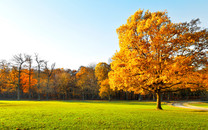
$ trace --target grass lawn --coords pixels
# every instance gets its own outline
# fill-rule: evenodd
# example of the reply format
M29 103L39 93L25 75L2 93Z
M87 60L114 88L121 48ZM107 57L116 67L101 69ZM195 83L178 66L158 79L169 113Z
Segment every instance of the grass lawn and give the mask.
M90 129L88 130L95 129L208 129L208 112L193 111L193 110L178 108L163 104L162 106L165 110L155 110L156 106L154 102L120 101L114 101L110 102L106 101L0 101L0 129Z
M208 108L208 102L198 102L194 103L189 103L189 105L200 107Z

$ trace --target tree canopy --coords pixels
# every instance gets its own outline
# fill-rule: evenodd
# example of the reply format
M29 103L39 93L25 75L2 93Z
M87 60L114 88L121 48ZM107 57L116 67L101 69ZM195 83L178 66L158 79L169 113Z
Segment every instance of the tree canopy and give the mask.
M161 92L177 90L183 88L193 88L205 86L199 79L201 74L198 70L199 70L207 65L208 35L207 31L197 26L199 22L198 19L183 23L172 23L166 12L154 12L139 10L135 12L135 14L129 17L126 24L120 26L117 30L120 50L113 55L111 66L112 70L109 75L111 88L116 89L124 89L128 91L133 91L139 93L157 93L157 109L162 109L161 104Z
M99 93L99 94L101 97L102 98L108 97L109 100L111 100L111 95L112 91L109 84L109 80L108 73L109 73L111 69L110 70L110 65L108 65L108 64L104 62L101 62L97 64L95 68L95 74L97 78L99 86L100 86Z

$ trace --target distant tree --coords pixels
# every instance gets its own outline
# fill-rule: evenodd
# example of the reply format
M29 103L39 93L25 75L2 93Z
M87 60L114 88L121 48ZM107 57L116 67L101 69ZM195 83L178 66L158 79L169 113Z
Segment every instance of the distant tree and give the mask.
M82 96L83 101L85 98L85 90L88 86L89 89L88 76L87 68L85 67L81 67L77 74L76 75L77 82L77 86L79 86L81 90Z
M71 76L70 85L72 88L72 97L74 100L76 93L77 95L77 92L79 88L77 87L77 83L76 78L77 70L73 70L71 71L70 72Z
M98 82L100 82L108 78L108 72L110 72L111 68L110 70L110 65L106 64L108 63L102 62L100 62L96 65L95 70L95 74L98 80Z
M111 100L111 96L113 92L114 91L110 88L109 79L106 79L102 81L101 80L100 85L99 94L101 98L103 98L107 97L109 101Z
M37 64L37 72L38 70L37 74L38 82L37 87L38 91L37 89L38 96L38 100L40 100L40 77L41 69L43 66L44 60L42 60L40 59L38 54L35 54L35 60Z
M31 90L32 92L31 83L31 77L33 72L32 65L32 60L33 62L32 57L31 55L27 55L26 56L25 55L26 61L28 65L28 74L27 72L28 76L28 81L29 95L29 99L31 99L31 92L32 94Z
M31 71L27 69L22 69L21 78L20 76L21 82L21 89L22 89L24 93L29 93L30 94L29 99L31 98L31 93L33 89L34 91L34 87L32 90L32 86L35 86L37 83L37 79L33 78L33 71L29 72Z
M157 97L157 109L162 109L161 104L161 93L168 91L176 91L185 88L194 88L204 86L199 81L200 75L197 70L198 70L202 67L207 65L208 33L205 29L201 30L197 25L200 20L193 20L189 23L172 23L168 16L167 17L167 12L154 12L139 10L133 15L128 18L127 23L119 27L117 31L119 38L119 44L120 50L116 52L112 59L111 68L112 70L109 75L110 79L111 88L116 89L121 89L129 91L133 91L139 93L156 93Z
M58 92L59 96L61 94L63 97L63 99L67 99L68 97L68 93L70 90L71 74L67 72L63 69L56 69L55 72L55 83L57 87Z
M98 83L100 87L99 92L99 94L101 97L102 98L108 97L109 100L111 100L111 96L112 90L110 87L109 83L108 74L109 73L111 69L110 70L110 65L108 65L108 64L104 62L101 62L97 64L95 68L95 74L98 80Z
M7 78L8 65L6 61L4 60L3 59L0 63L0 85L1 87L4 86L5 82L6 84L7 79L6 76Z
M5 87L6 90L4 90L10 93L11 92L16 92L17 91L18 77L18 72L16 68L14 67L10 69L9 73L7 79L8 77L7 81L7 85ZM17 94L13 95L14 96L17 96L15 95ZM16 97L12 97L14 98Z
M98 97L99 87L97 81L97 79L95 75L95 70L96 64L92 63L94 64L92 64L87 67L89 72L90 87L89 91L91 92L89 92L91 96L91 99L94 99L97 95Z
M55 63L52 64L50 70L48 67L48 62L45 61L44 63L45 65L45 70L44 71L47 77L47 81L46 92L46 98L48 101L49 97L48 98L49 94L48 96L49 91L49 87L50 79L53 73L55 67Z
M9 83L11 82L9 77L10 73L10 63L5 60L1 60L3 61L0 61L0 92L2 93L8 91L6 92L11 92L15 90L15 87L14 86L10 86Z
M21 54L14 55L13 58L14 63L15 62L17 69L18 74L18 78L17 93L17 100L20 100L20 91L21 83L20 85L21 81L21 74L23 65L26 61L25 57L20 53Z
M201 86L199 87L192 88L192 91L199 89L201 89L199 90L203 89L207 90L208 93L208 65L207 65L202 69L197 71L199 76L198 82L201 84L196 84Z
M89 95L90 93L93 99L98 90L97 89L97 85L95 76L94 69L89 67L80 67L79 71L76 73L76 77L77 85L81 90L82 95L82 99L85 100L85 96L88 94Z

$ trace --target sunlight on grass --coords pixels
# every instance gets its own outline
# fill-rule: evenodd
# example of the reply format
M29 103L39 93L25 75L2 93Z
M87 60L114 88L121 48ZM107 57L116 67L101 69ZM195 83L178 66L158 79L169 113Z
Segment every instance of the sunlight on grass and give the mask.
M140 128L147 129L204 129L208 128L208 112L196 112L192 110L183 109L169 106L164 104L161 106L165 109L162 111L154 109L156 106L154 102L120 101L114 101L110 102L104 101L42 101L0 101L0 112L1 110L0 119L0 129L17 129L15 128L23 129L142 129Z
M208 102L197 102L193 103L189 103L189 105L200 107L208 108Z

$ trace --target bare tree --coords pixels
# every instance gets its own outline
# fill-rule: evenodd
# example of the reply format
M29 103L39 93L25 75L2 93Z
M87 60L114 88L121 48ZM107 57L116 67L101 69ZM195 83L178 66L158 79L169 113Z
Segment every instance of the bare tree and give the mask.
M21 78L20 80L23 65L26 61L25 57L23 57L21 53L13 56L13 60L16 64L18 73L18 78L17 93L17 100L20 100L20 88Z
M49 84L50 80L50 79L53 73L55 67L55 63L54 62L51 66L51 69L48 68L48 64L47 63L49 62L46 61L44 62L45 66L45 72L47 76L47 83L46 90L47 88L46 93L46 99L48 100Z
M41 67L43 66L44 60L40 60L39 56L37 55L39 54L35 54L35 59L37 64L38 74L38 87L37 85L38 91L38 100L40 100L40 77Z

